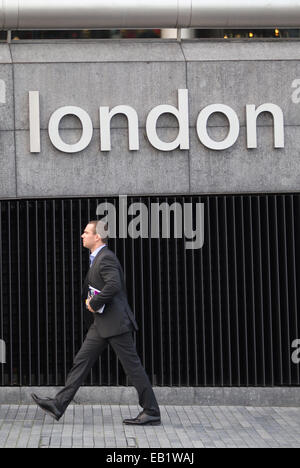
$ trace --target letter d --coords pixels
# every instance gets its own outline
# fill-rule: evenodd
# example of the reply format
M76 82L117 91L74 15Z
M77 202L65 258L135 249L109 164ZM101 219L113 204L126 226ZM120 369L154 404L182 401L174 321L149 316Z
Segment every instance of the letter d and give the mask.
M189 150L189 117L188 94L188 89L178 89L178 109L170 105L165 105L157 106L149 113L146 124L146 129L148 138L153 147L162 151L172 151L179 147L182 150ZM158 137L157 130L157 122L160 116L168 113L174 115L178 121L179 125L179 133L176 139L172 142L168 143L164 142Z

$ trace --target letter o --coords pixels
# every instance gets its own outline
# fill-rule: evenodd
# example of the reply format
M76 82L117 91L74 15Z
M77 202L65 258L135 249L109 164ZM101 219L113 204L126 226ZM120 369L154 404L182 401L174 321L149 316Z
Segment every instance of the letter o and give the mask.
M58 109L51 115L48 128L49 134L50 139L53 145L59 150L63 152L69 153L73 153L78 152L83 150L90 144L93 134L93 127L91 119L87 112L81 108L73 106L66 106ZM68 144L63 141L60 136L59 130L60 120L67 115L74 115L80 119L82 126L82 135L80 139L77 143L73 144Z
M206 107L200 112L197 121L197 130L198 136L202 144L210 149L217 150L222 150L227 149L233 145L236 141L239 135L240 126L238 117L234 110L230 107L226 105L220 104L214 104ZM210 138L207 131L207 124L209 117L213 114L218 112L222 113L228 118L229 124L229 131L227 137L222 141L216 141Z

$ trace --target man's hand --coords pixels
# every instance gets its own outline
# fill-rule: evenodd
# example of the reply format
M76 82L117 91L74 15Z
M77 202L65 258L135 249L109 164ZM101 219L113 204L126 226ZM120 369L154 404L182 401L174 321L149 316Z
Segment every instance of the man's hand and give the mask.
M91 298L90 298L86 300L86 306L89 311L93 313L95 313L95 312L92 308L89 303L90 303Z

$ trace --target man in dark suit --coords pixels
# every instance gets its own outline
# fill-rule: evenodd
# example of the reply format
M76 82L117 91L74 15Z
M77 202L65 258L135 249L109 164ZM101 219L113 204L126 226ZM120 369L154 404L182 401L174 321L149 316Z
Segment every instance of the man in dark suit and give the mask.
M157 425L161 424L159 407L150 382L138 355L133 341L132 332L139 330L127 300L127 296L122 267L114 253L107 247L107 225L100 221L90 221L82 234L83 246L91 250L90 261L90 269L85 279L82 296L86 298L86 306L92 315L94 320L89 329L83 344L74 360L73 366L67 378L65 387L58 393L54 399L43 399L32 393L32 397L39 406L58 421L61 417L88 375L92 367L101 354L109 344L113 347L129 379L136 389L139 397L139 403L143 410L135 419L124 419L123 423L141 425ZM87 298L89 290L93 295Z

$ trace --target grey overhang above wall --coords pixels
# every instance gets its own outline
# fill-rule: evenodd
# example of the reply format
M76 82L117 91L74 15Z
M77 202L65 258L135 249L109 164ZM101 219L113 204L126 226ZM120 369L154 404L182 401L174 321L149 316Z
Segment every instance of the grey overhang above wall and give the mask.
M83 40L69 41L17 41L10 44L4 43L0 44L0 63L4 64L15 63L82 63L86 62L93 63L118 62L175 62L230 61L285 60L299 60L300 39L286 40L271 39L255 40L239 40L235 39L221 40L186 40L180 43L175 40L148 40L107 40L95 41Z

